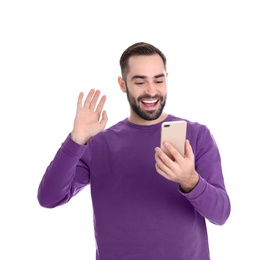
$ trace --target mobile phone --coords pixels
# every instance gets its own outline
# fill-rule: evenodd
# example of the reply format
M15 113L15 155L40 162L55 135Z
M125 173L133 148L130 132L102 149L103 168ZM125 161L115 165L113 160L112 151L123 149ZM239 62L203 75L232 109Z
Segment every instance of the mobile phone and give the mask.
M161 125L161 139L160 148L171 158L173 157L172 156L168 150L168 149L164 147L164 141L167 141L173 145L179 152L183 157L185 154L185 142L186 138L187 122L183 120L179 120L177 121L163 122Z

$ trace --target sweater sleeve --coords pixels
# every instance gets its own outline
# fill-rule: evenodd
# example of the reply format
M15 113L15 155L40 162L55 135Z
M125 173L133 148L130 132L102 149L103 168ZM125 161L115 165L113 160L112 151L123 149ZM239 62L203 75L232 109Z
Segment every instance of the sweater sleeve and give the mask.
M221 225L225 223L228 218L230 214L231 208L230 200L228 194L226 190L222 171L220 154L215 140L206 126L198 137L196 141L193 146L195 153L195 165L196 169L200 176L199 182L197 186L189 193L182 193L190 202L198 212L208 220L214 224Z
M89 168L81 159L82 156L87 146L85 145L80 145L71 140L70 134L63 143L57 152L54 158L49 165L46 170L39 184L37 197L39 202L42 207L51 208L64 204L70 200L74 196L87 185L88 185L90 181L89 172Z

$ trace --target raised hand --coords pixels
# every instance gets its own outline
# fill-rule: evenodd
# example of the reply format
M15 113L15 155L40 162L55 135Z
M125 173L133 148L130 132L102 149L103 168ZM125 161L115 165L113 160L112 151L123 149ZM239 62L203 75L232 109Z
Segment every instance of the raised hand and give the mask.
M103 108L106 100L106 96L104 94L99 101L100 94L100 90L91 89L88 94L83 104L83 100L84 94L83 92L80 93L78 98L76 115L74 121L74 126L71 135L72 140L79 144L86 144L89 139L97 134L102 131L105 127L108 119L106 111Z

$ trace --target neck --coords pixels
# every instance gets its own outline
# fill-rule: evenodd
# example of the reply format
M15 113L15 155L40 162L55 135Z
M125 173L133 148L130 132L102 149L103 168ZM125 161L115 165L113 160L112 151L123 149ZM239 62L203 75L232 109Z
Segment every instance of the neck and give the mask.
M129 121L134 124L143 125L153 125L161 122L165 120L168 115L169 114L163 113L161 114L160 117L154 120L147 120L143 119L137 115L132 113L131 113L129 117L128 118Z

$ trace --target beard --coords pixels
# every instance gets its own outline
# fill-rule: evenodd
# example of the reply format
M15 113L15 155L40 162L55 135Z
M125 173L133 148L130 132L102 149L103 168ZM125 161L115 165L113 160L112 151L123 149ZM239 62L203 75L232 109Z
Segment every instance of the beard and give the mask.
M166 102L166 96L164 97L160 95L151 96L149 95L145 95L139 96L137 100L132 96L127 87L127 99L133 111L141 118L145 120L150 121L158 119L161 115L165 106ZM159 108L155 110L150 111L146 110L142 110L139 104L140 104L141 100L146 99L151 99L149 98L158 99L160 103L160 104Z

